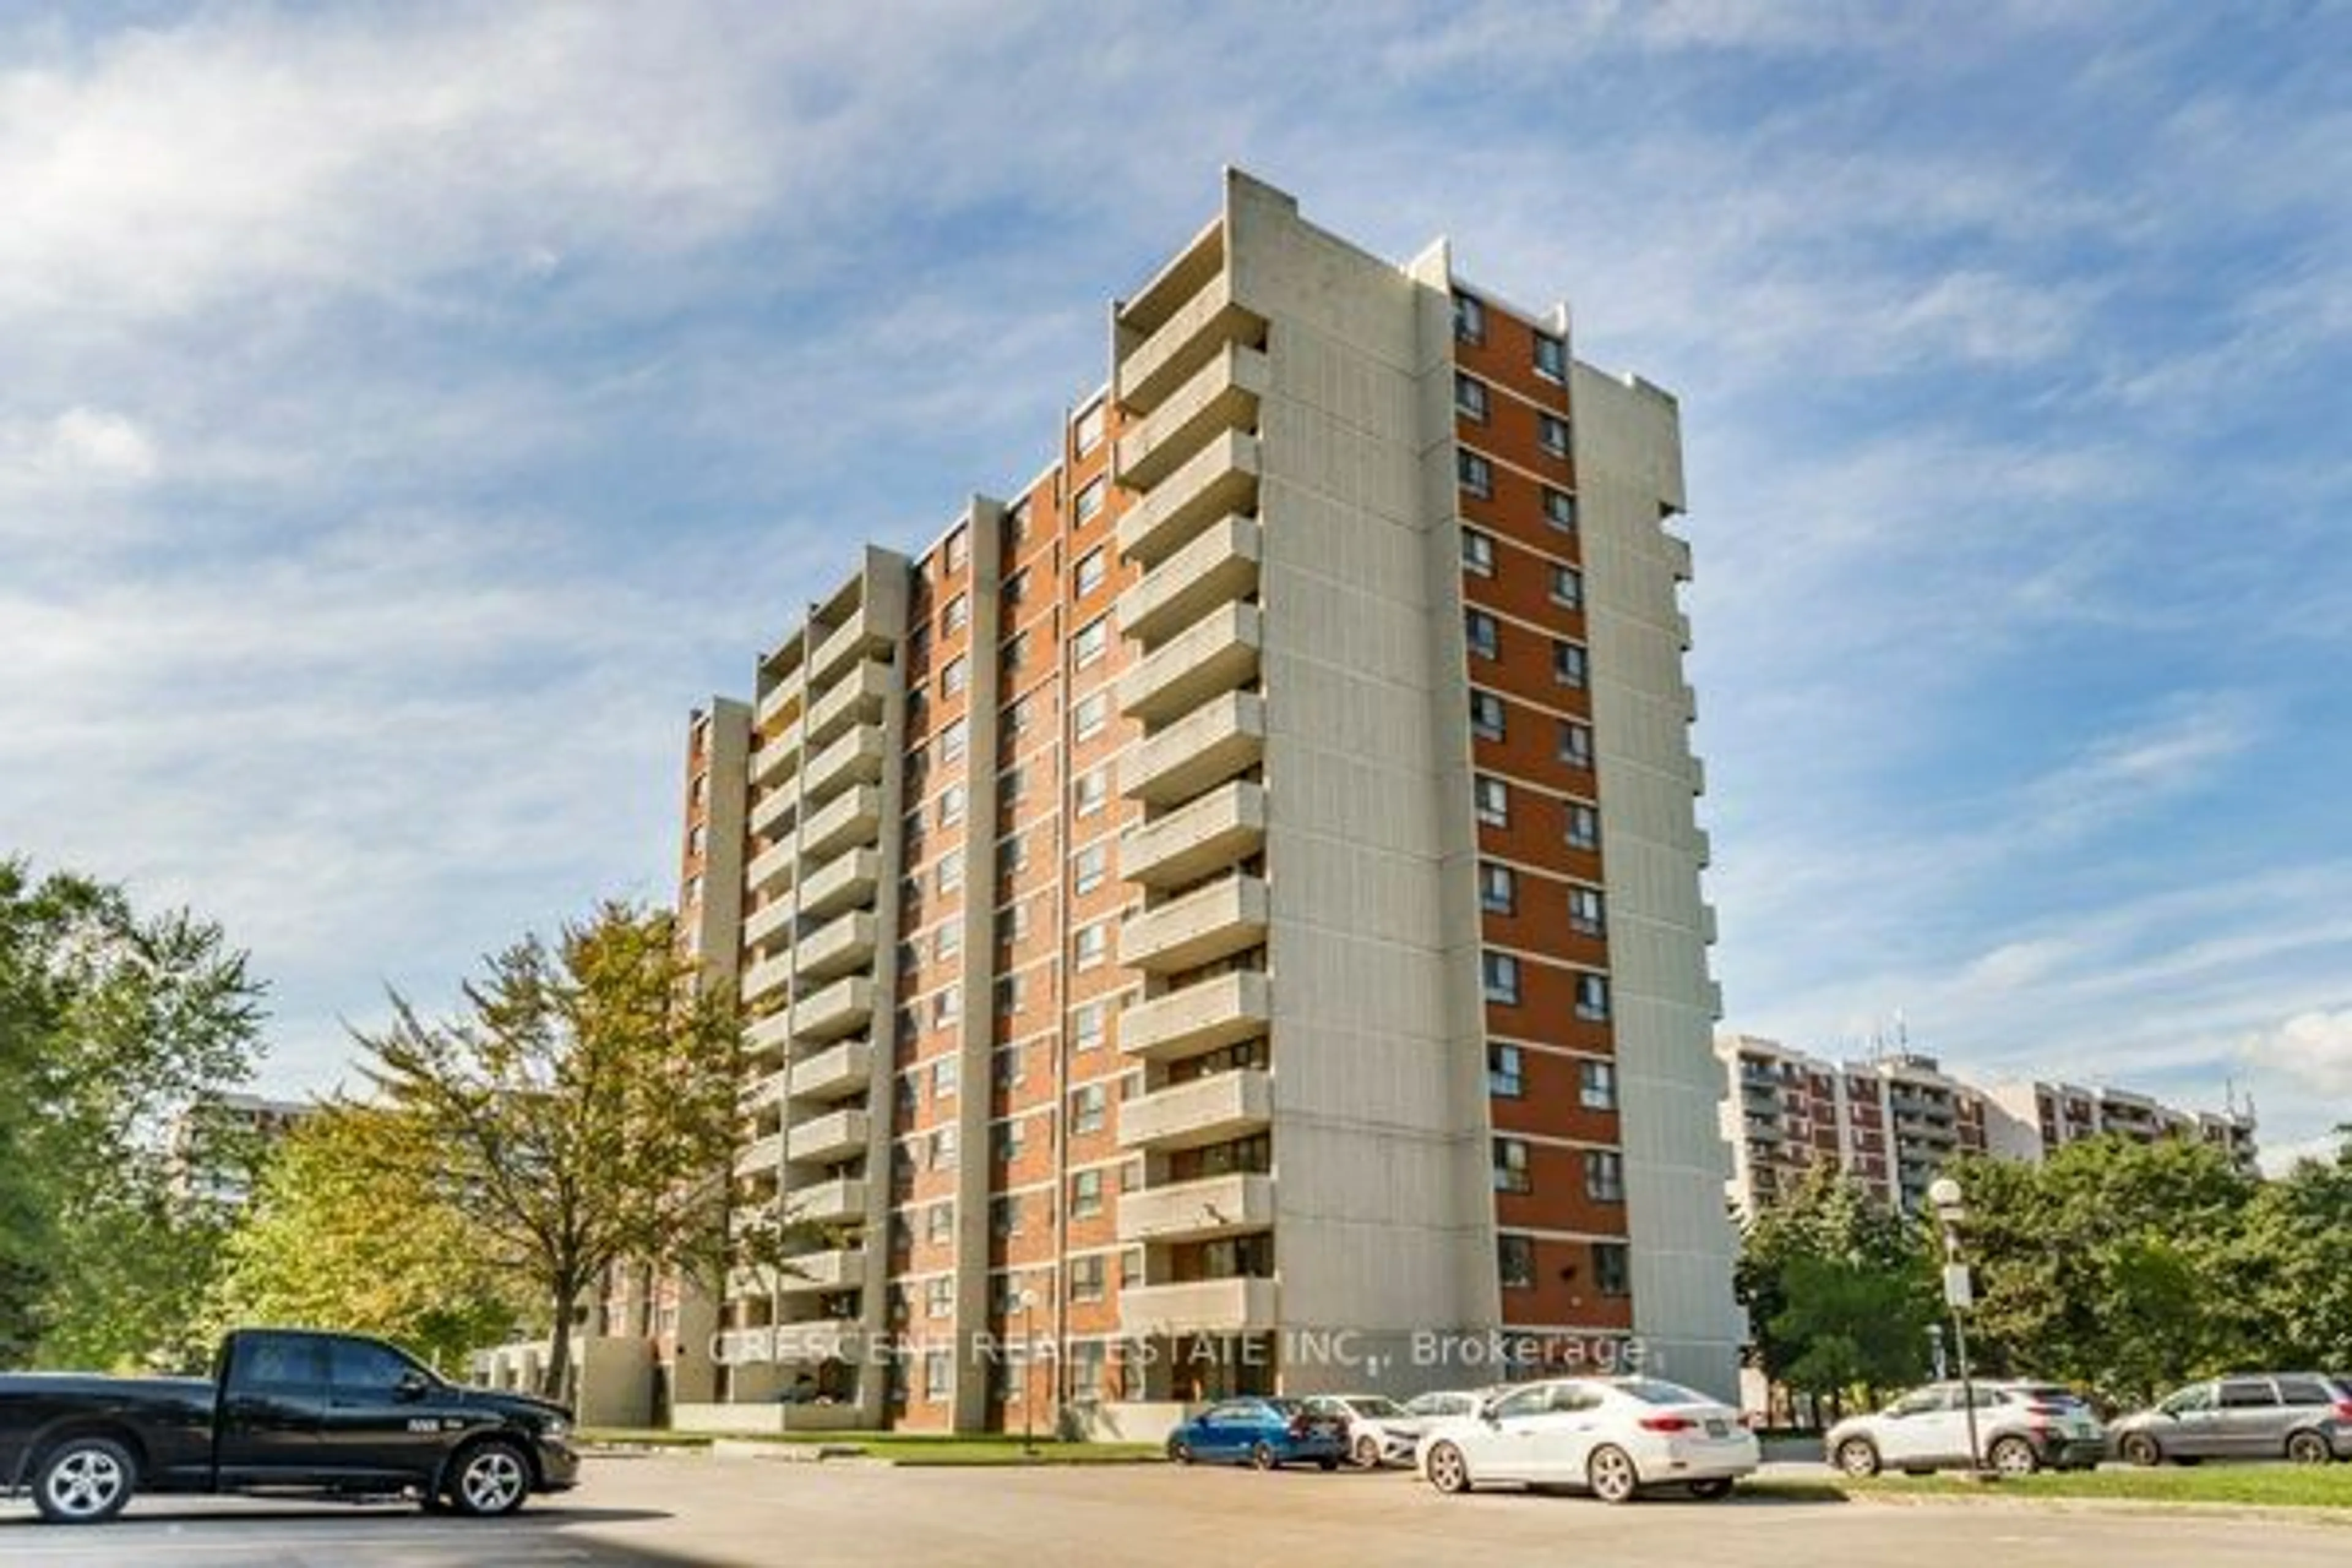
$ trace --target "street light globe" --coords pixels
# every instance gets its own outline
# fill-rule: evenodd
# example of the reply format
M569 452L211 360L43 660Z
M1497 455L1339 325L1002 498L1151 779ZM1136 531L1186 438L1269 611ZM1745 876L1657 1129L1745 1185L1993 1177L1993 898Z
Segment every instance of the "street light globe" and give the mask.
M1935 1180L1927 1190L1929 1203L1939 1214L1949 1215L1957 1213L1963 1206L1964 1194L1959 1183L1948 1175Z

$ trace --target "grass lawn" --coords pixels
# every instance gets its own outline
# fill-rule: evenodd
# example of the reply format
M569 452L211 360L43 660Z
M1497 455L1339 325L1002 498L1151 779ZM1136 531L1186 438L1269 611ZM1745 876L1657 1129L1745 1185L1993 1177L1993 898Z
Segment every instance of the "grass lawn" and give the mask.
M2241 1506L2338 1509L2352 1512L2352 1465L2309 1466L2209 1464L2193 1468L2128 1468L2107 1465L2095 1471L2049 1473L1985 1484L1950 1474L1922 1478L1890 1476L1864 1481L1836 1476L1819 1481L1753 1481L1744 1484L1767 1494L1795 1487L1816 1496L1826 1487L1857 1499L1963 1496L2028 1500L2090 1499L2158 1503L2205 1503Z
M1034 1456L1024 1455L1019 1434L974 1436L844 1432L797 1432L716 1435L744 1442L855 1447L865 1457L913 1466L1129 1463L1160 1460L1164 1456L1160 1446L1130 1443L1063 1442L1039 1437ZM654 1429L585 1428L579 1436L587 1445L647 1447L681 1449L709 1447L715 1435Z

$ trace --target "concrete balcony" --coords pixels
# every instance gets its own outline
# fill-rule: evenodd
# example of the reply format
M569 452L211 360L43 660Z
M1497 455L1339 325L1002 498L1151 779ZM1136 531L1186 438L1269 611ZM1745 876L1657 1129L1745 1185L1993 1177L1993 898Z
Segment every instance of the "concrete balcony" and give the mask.
M740 986L740 996L746 1005L754 1005L780 991L789 979L792 966L791 954L787 952L753 963L743 972Z
M1120 1329L1125 1335L1230 1333L1270 1331L1276 1328L1276 1281L1262 1279L1234 1278L1175 1284L1126 1287L1119 1294Z
M743 1145L738 1152L734 1164L735 1174L741 1176L775 1173L782 1163L784 1140L781 1133L771 1133Z
M1263 638L1262 615L1254 604L1231 604L1213 612L1163 645L1118 679L1120 711L1150 725L1163 724L1252 679L1256 674Z
M1262 547L1262 530L1256 519L1233 514L1214 523L1121 595L1117 605L1118 625L1126 634L1156 647L1218 605L1246 597L1257 591Z
M758 700L754 710L753 723L756 728L765 728L780 716L789 721L799 708L806 691L805 684L801 675L797 671L785 677Z
M837 981L793 1003L792 1030L795 1040L824 1042L864 1029L873 1016L874 985L870 980L859 974Z
M824 981L856 971L869 967L877 947L877 924L872 913L857 910L839 917L803 940L794 950L800 977L804 981Z
M803 809L817 815L815 807L852 784L878 784L884 770L885 740L881 730L867 725L845 732L810 760L804 768L803 784Z
M1189 884L1246 858L1264 847L1266 826L1266 792L1255 783L1238 780L1121 835L1118 865L1123 879L1156 889Z
M1239 1069L1171 1086L1121 1103L1118 1115L1118 1142L1122 1148L1174 1151L1229 1141L1269 1126L1273 1119L1272 1077L1262 1069Z
M869 660L856 665L847 676L823 691L809 710L805 723L809 745L823 746L854 723L879 727L893 677L888 666Z
M765 1108L781 1102L786 1096L788 1089L788 1076L787 1071L778 1070L766 1075L751 1087L743 1099L743 1109L746 1114L755 1115Z
M825 1163L864 1154L868 1145L868 1118L863 1110L849 1109L828 1113L792 1127L785 1136L784 1153L794 1163Z
M747 1027L744 1034L744 1045L748 1050L782 1052L788 1047L791 1034L789 1007L780 1007L775 1011L754 1020Z
M746 870L746 887L751 893L774 897L791 887L795 865L794 847L788 838L758 854L751 861Z
M1255 693L1236 692L1213 700L1124 751L1118 763L1121 794L1153 806L1181 802L1254 766L1262 761L1265 738L1264 700Z
M1232 342L1214 354L1145 420L1129 429L1118 444L1119 482L1137 488L1153 485L1219 430L1253 426L1258 404L1271 384L1267 357L1257 350Z
M790 779L801 755L801 731L797 725L782 731L773 739L754 747L749 761L751 784L755 788L772 788Z
M835 1224L863 1220L866 1211L866 1183L857 1178L842 1178L795 1189L787 1197L786 1209L790 1219L813 1224Z
M853 660L861 658L877 659L887 656L894 639L867 606L861 605L836 629L822 634L808 674L811 684L821 701L834 679Z
M1195 984L1126 1008L1118 1021L1121 1053L1145 1060L1171 1060L1197 1055L1268 1034L1271 1021L1270 982L1264 973L1242 972Z
M1126 917L1120 932L1119 961L1124 965L1156 973L1170 973L1195 968L1264 942L1268 922L1268 891L1263 879L1237 873L1145 913Z
M781 1293L827 1292L863 1286L866 1274L866 1256L863 1249L842 1249L812 1253L790 1259L774 1270L773 1289Z
M879 877L880 858L877 850L863 847L847 851L808 875L801 889L799 906L803 913L815 919L824 919L873 901Z
M871 784L860 785L836 796L808 817L801 831L800 845L803 868L812 868L846 847L877 843L881 817L881 794Z
M1118 401L1133 413L1152 410L1227 343L1255 338L1263 328L1257 317L1234 302L1229 277L1221 271L1119 363L1116 374Z
M1275 1222L1272 1178L1265 1174L1239 1173L1163 1186L1150 1186L1121 1195L1118 1205L1118 1236L1122 1243L1191 1241L1265 1229Z
M779 824L788 824L799 801L799 793L794 789L784 787L761 791L752 802L748 817L749 830L756 837L773 840L789 837L789 827L779 832Z
M742 934L742 946L748 950L759 947L789 928L796 910L796 901L787 895L774 896L749 912L745 920Z
M790 1068L788 1091L792 1099L826 1102L855 1097L870 1088L871 1047L867 1039L851 1039L793 1063Z
M1250 435L1230 431L1217 437L1165 478L1121 518L1117 533L1122 556L1152 565L1179 551L1213 521L1230 513L1255 513L1262 460L1259 441Z

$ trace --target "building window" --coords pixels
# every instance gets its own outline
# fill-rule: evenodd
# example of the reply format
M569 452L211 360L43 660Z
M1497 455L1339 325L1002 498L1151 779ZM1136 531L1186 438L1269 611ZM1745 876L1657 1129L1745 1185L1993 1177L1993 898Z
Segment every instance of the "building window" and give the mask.
M1480 500L1492 499L1492 470L1490 462L1480 454L1464 448L1458 450L1457 475L1462 489L1470 495Z
M1482 576L1492 576L1495 572L1495 542L1491 536L1472 529L1465 528L1462 531L1462 561L1465 569Z
M1075 590L1076 596L1083 598L1100 587L1108 573L1104 550L1097 549L1089 552L1077 563L1075 573Z
M1102 1002L1091 1002L1075 1008L1072 1016L1073 1049L1078 1051L1091 1050L1103 1045L1107 1007Z
M1074 790L1076 816L1085 816L1102 809L1108 799L1108 784L1106 773L1099 767L1078 776L1075 782Z
M1018 1234L1021 1227L1021 1202L1019 1194L1008 1194L991 1199L991 1230L992 1235L1002 1237Z
M1550 596L1555 603L1566 608L1580 609L1583 606L1583 584L1581 574L1575 567L1555 563L1550 569Z
M1605 976L1592 973L1579 974L1576 988L1575 1014L1580 1019L1595 1022L1607 1020L1610 1016L1610 1000L1608 982Z
M1478 739L1498 742L1504 740L1506 730L1506 710L1502 700L1496 694L1474 689L1470 695L1471 716L1474 732Z
M1621 1203L1624 1200L1622 1159L1620 1153L1611 1151L1591 1150L1585 1152L1583 1158L1585 1183L1588 1196L1596 1203Z
M969 727L966 720L959 717L940 733L940 759L942 765L957 762L964 756L968 748Z
M1024 1151L1026 1142L1026 1121L1016 1116L999 1124L994 1128L993 1154L996 1163L1009 1165L1019 1160Z
M1518 961L1514 955L1492 952L1481 953L1485 999L1489 1003L1504 1005L1517 1005L1520 1000L1520 975Z
M1532 1237L1521 1235L1503 1234L1497 1237L1498 1275L1501 1286L1507 1289L1529 1289L1535 1284L1535 1243Z
M1616 1109L1616 1077L1612 1062L1587 1059L1580 1064L1580 1104L1586 1109L1597 1110L1612 1110Z
M941 611L941 636L951 635L962 629L969 622L969 602L967 595L958 594L947 601Z
M1108 616L1098 617L1078 631L1072 642L1074 668L1083 668L1100 659L1108 650Z
M1589 850L1598 848L1600 840L1597 811L1591 805L1570 801L1565 805L1566 840L1571 847Z
M1080 973L1097 966L1105 961L1108 951L1108 923L1098 921L1080 927L1074 934L1074 967Z
M1071 1258L1067 1266L1068 1298L1073 1303L1097 1301L1103 1298L1105 1288L1105 1260L1101 1255Z
M1091 738L1104 728L1108 717L1108 692L1098 689L1078 701L1072 709L1075 739L1082 742Z
M1585 689L1589 683L1588 652L1580 645L1556 639L1553 646L1555 679L1559 684L1576 689Z
M1099 1131L1106 1123L1108 1097L1104 1085L1098 1082L1081 1086L1071 1093L1071 1122L1073 1134L1083 1134Z
M955 957L961 952L962 924L960 917L942 923L934 933L932 956L935 961L943 961Z
M1514 912L1516 902L1516 876L1511 868L1491 862L1480 862L1479 881L1482 909L1487 912L1507 915Z
M1523 1097L1525 1091L1523 1054L1520 1047L1505 1044L1490 1044L1487 1048L1489 1093L1496 1097L1516 1099Z
M961 694L969 683L969 662L964 656L959 655L945 666L940 675L940 687L942 697L952 697Z
M1495 616L1486 612L1469 607L1465 613L1465 636L1470 651L1475 656L1489 659L1499 658L1499 626Z
M925 1213L926 1241L933 1245L942 1244L951 1238L953 1228L953 1205L951 1202L939 1202L927 1206ZM950 1280L934 1280L933 1285L952 1284Z
M1005 838L998 847L999 878L1010 878L1025 867L1027 859L1027 843L1024 835L1015 834Z
M1069 1214L1072 1218L1087 1217L1100 1213L1103 1205L1103 1173L1099 1168L1075 1173L1071 1180Z
M1485 314L1482 302L1474 296L1456 290L1453 297L1454 335L1459 342L1473 344L1484 343L1486 335Z
M1551 487L1545 487L1543 490L1543 509L1547 521L1553 528L1564 531L1573 531L1577 522L1574 499L1566 492Z
M1561 721L1559 738L1559 756L1561 761L1578 769L1588 770L1593 766L1592 732L1589 725L1578 721Z
M1568 420L1549 413L1539 413L1538 416L1539 443L1547 453L1565 458L1570 455L1571 429Z
M1017 765L1004 770L998 776L998 802L1001 808L1008 808L1017 805L1026 787L1027 775L1023 768Z
M1074 518L1076 525L1084 525L1099 513L1102 507L1106 484L1104 479L1097 477L1078 491L1074 503Z
M1475 775L1474 779L1474 803L1478 823L1500 828L1509 826L1509 787L1504 780L1486 775Z
M1604 931L1602 895L1599 890L1589 887L1572 886L1568 889L1569 919L1572 930L1589 936L1600 936Z
M1024 631L1017 633L1003 644L1001 653L1001 670L1009 678L1017 673L1027 658L1029 635Z
M1600 1295L1606 1298L1621 1298L1630 1295L1630 1256L1627 1245L1621 1242L1596 1242L1591 1247L1595 1287Z
M951 784L945 789L940 797L938 810L938 822L940 826L945 827L961 822L966 813L968 795L966 785Z
M1082 458L1089 454L1101 443L1104 435L1106 402L1098 397L1077 415L1074 426L1074 444L1076 456Z
M1497 1192L1524 1194L1531 1191L1532 1182L1528 1145L1524 1141L1512 1138L1497 1138L1492 1141L1493 1189Z
M960 1058L951 1055L935 1058L930 1068L930 1086L934 1101L955 1098L960 1083Z
M708 838L707 827L698 822L689 831L688 849L689 858L700 858L706 853Z
M1564 382L1566 378L1566 348L1563 339L1538 331L1534 336L1534 366L1538 373L1556 382Z
M994 1010L999 1016L1009 1016L1021 1012L1024 999L1024 976L1017 973L1000 976L994 983Z
M1079 851L1073 862L1075 892L1080 896L1091 893L1102 885L1107 876L1107 844L1098 841Z
M959 1155L957 1129L950 1125L933 1130L929 1136L926 1153L928 1168L935 1172L953 1171L957 1166Z
M1475 377L1458 372L1455 378L1455 401L1457 412L1465 417L1478 423L1485 423L1488 417L1488 392L1486 384Z

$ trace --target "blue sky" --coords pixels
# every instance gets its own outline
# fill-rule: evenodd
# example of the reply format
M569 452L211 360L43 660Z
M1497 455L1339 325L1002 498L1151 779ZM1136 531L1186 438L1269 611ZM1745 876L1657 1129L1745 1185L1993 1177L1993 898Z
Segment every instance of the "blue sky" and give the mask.
M2104 1077L2204 1104L2251 1088L2275 1150L2352 1118L2352 563L2343 547L2352 500L2352 11L2342 5L46 5L0 2L0 847L218 915L274 985L272 1087L323 1087L391 984L438 1008L482 952L611 896L669 898L684 715L711 691L746 689L752 655L864 537L919 545L977 489L1004 490L1043 466L1057 415L1103 377L1105 310L1209 216L1228 161L1298 195L1310 217L1398 258L1446 233L1466 274L1522 302L1571 301L1580 355L1672 386L1683 399L1698 576L1691 595L1727 1023L1829 1050L1892 1025L1968 1071Z

